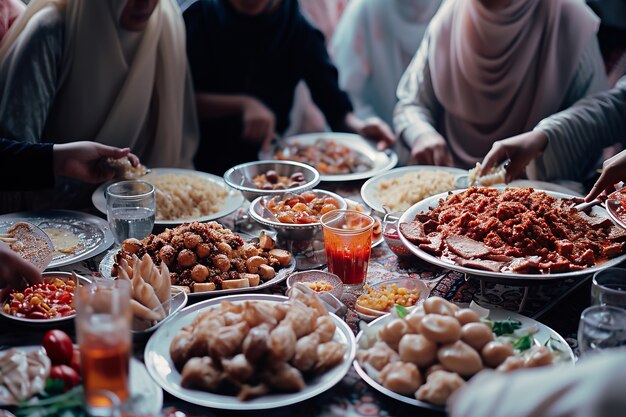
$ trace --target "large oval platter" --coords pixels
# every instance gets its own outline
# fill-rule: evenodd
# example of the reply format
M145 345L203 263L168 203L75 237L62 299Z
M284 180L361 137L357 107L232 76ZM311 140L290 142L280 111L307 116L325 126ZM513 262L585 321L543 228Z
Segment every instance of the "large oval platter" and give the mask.
M207 173L193 170L169 168L154 168L149 175L151 176L155 175L174 174L197 176L214 184L222 188L227 194L220 210L214 213L196 218L191 218L171 220L155 220L155 226L176 226L186 222L196 221L203 222L219 219L231 213L241 206L245 200L243 195L240 191L230 188L221 177ZM104 214L106 214L106 188L112 183L108 182L103 184L96 189L92 195L92 202L97 209Z
M48 268L55 268L75 263L95 256L103 252L113 244L114 238L107 221L101 218L85 213L68 210L48 210L46 211L38 211L13 213L0 216L0 233L3 233L15 223L21 221L25 221L33 224L43 230L54 229L65 231L76 237L78 243L74 249L63 252L55 251Z
M395 168L371 178L364 183L361 189L361 197L368 206L377 212L384 214L386 211L384 207L384 203L380 197L379 188L381 183L387 181L398 178L410 173L426 171L442 171L459 176L467 174L467 170L458 168L439 166L432 166L417 165ZM440 189L438 193L444 191L450 191L457 188L453 186L449 189ZM391 187L390 192L395 191Z
M407 240L402 233L398 233L401 241L413 254L425 261L445 269L450 269L487 280L503 283L522 285L536 283L543 281L564 279L589 275L606 268L618 265L626 259L626 253L598 265L583 270L544 274L536 274L505 272L496 272L461 266L453 262L429 254ZM448 193L443 193L430 197L415 204L406 211L399 220L399 224L413 221L417 213L425 212L438 206L440 199L445 199L451 194L461 193L467 190L458 190ZM570 199L576 196L550 191L534 190L540 192L544 192L550 196L561 199ZM610 218L606 210L599 206L593 206L591 213L606 218ZM502 190L506 187L494 187Z
M230 289L188 293L188 298L195 300L204 299L212 297L216 297L233 294L246 293L262 290L284 281L295 269L296 265L296 261L293 255L291 261L288 266L277 271L275 276L269 280L252 287L236 288ZM115 262L115 254L119 249L108 251L100 263L99 268L100 274L105 278L112 279L111 271Z
M558 348L563 352L562 364L572 364L576 361L573 351L561 335L547 326L530 318L510 311L498 309L494 309L490 311L488 318L493 321L510 319L515 320L520 320L522 328L533 326L538 327L538 332L532 335L536 344L545 345L551 338L553 343L558 344ZM445 408L411 397L399 394L384 387L368 374L355 358L353 363L356 371L367 384L381 393L396 400L419 407L442 412L445 412ZM373 330L375 332L395 318L389 314L372 321L368 326L368 331ZM357 336L356 341L357 349L368 349L368 338L364 336L363 329ZM554 366L561 366L561 364L553 365Z
M378 151L364 138L360 135L348 133L326 132L321 132L294 136L284 139L280 146L284 146L295 142L305 146L314 145L318 140L335 142L363 155L372 166L369 170L344 174L324 174L320 172L320 181L337 182L367 179L393 168L398 162L398 156L393 150ZM276 159L275 153L278 149L276 144L270 150L259 154L259 159L264 160L271 160Z
M276 408L300 402L313 397L331 388L344 377L348 371L354 358L356 350L356 342L353 334L347 324L333 314L329 314L337 327L333 340L346 345L347 349L342 363L323 374L307 382L306 386L302 391L294 393L281 393L269 394L252 400L242 401L233 396L224 395L184 388L180 385L181 375L176 369L170 356L169 350L171 342L178 331L184 326L190 324L201 311L218 306L223 300L238 303L249 301L273 303L281 303L287 301L286 297L275 295L252 294L221 297L204 301L188 307L159 328L152 336L146 346L144 354L145 361L148 371L153 378L165 391L178 398L193 404L220 409L237 410L255 410Z

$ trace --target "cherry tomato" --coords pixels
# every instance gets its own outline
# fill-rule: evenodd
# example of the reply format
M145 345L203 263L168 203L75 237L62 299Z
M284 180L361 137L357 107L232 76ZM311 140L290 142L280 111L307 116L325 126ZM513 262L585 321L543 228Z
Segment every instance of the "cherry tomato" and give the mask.
M81 364L80 357L80 352L78 349L74 349L72 359L70 365L70 367L76 371L79 375L81 374L80 365Z
M78 373L73 369L69 366L65 365L56 365L51 368L50 373L50 379L55 379L62 380L64 384L64 390L66 391L79 384L81 379Z
M42 344L53 364L60 364L69 365L72 360L74 348L71 339L64 331L54 329L47 332L44 336Z

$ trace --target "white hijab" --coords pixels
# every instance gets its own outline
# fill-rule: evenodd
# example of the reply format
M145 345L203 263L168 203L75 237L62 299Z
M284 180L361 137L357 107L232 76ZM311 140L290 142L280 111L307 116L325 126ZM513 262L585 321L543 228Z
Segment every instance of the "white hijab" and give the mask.
M144 163L153 167L191 167L198 140L198 135L192 86L189 78L186 54L184 22L173 0L160 0L151 16L143 33L128 32L119 27L119 21L127 0L33 0L8 33L0 49L0 60L4 59L11 50L19 47L21 34L31 17L44 8L52 6L58 8L64 19L64 48L57 94L49 114L45 130L46 137L61 141L89 140L120 147L128 147L137 152Z
M543 118L559 111L569 86L573 79L583 50L589 46L599 27L599 20L581 0L515 0L499 11L487 10L479 0L448 0L430 24L432 41L429 53L429 62L435 94L445 111L443 123L444 132L453 153L468 166L483 157L490 149L494 141L530 130Z

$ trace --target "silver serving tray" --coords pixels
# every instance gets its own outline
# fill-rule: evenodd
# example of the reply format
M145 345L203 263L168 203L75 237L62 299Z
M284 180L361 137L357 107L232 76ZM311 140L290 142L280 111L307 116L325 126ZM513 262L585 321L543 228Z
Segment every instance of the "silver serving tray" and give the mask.
M574 353L564 338L555 331L539 322L525 316L505 310L499 309L491 309L488 318L491 320L507 320L505 319L519 320L522 324L522 328L529 327L535 325L538 327L538 332L532 335L536 343L543 345L550 339L556 339L560 344L560 348L564 353L565 360L562 363L574 365L575 359ZM356 371L367 384L381 393L389 397L407 404L441 412L445 412L445 407L436 405L394 392L386 388L379 383L366 372L355 358L353 364ZM368 324L369 332L373 327L375 333L390 321L395 318L390 314L378 318ZM370 347L368 338L363 336L365 331L361 330L356 338L357 349L366 349ZM560 366L556 364L552 366Z
M192 292L187 294L188 298L195 300L221 296L240 293L244 293L258 291L270 287L283 281L295 270L296 264L295 256L292 253L292 259L290 265L277 271L275 277L254 287L236 288L223 290L219 290L200 292ZM115 255L120 248L108 252L101 261L99 265L99 272L104 278L113 279L111 274L112 268L115 262Z
M233 396L218 394L202 391L183 388L180 384L181 374L176 370L169 353L169 348L176 333L184 326L190 324L201 311L217 306L223 301L238 303L248 301L278 303L286 302L288 298L283 296L259 294L247 294L245 295L235 295L217 298L198 303L186 308L158 329L149 340L144 351L144 356L147 369L152 377L165 391L178 398L196 405L220 409L237 410L253 410L270 409L285 406L306 400L330 389L346 375L355 356L356 348L356 342L353 333L346 323L334 314L330 315L337 327L333 341L346 344L347 348L343 363L322 374L308 381L304 390L294 393L273 393L247 401L242 401Z
M48 268L55 268L75 263L95 256L105 251L114 243L114 237L106 220L83 212L64 210L50 210L46 211L20 212L0 216L0 234L17 222L24 221L31 223L40 228L55 228L66 229L79 237L84 244L82 248L70 254L55 253Z
M576 277L580 277L592 274L600 270L615 266L626 260L626 253L595 266L581 270L557 273L541 274L527 274L508 272L495 272L460 266L455 263L441 259L424 251L409 241L400 232L398 234L402 242L413 254L427 262L445 269L451 269L463 273L480 277L482 279L490 280L502 283L507 283L523 285L525 283L535 283L542 281L566 279ZM450 195L464 192L465 190L455 190L457 191L443 193L428 198L417 203L410 208L400 217L398 224L413 221L416 214L427 211L438 206L440 199L445 199ZM574 198L573 195L556 192L539 190L534 191L542 191L553 197L561 199L567 199ZM610 218L606 210L599 206L593 206L591 213L601 217ZM503 189L507 187L493 187Z
M286 138L282 141L285 145L295 142L306 146L315 144L318 140L333 141L364 155L369 161L372 166L370 170L355 173L330 175L320 173L320 181L336 182L357 180L361 180L369 178L395 167L398 162L398 157L396 153L389 149L381 152L375 149L366 139L359 135L350 133L324 132L293 136ZM259 159L264 160L272 160L276 159L274 155L276 148L275 144L268 152L259 152Z

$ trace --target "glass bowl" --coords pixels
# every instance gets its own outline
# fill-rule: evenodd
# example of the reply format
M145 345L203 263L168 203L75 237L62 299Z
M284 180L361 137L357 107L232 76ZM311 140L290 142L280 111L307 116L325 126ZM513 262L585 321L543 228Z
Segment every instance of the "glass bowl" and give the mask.
M393 283L399 288L406 288L410 290L415 290L416 288L419 292L418 298L415 304L411 306L405 307L409 311L415 308L430 296L430 288L420 280L415 278L405 277L400 277L391 279L379 281L373 284L368 284L373 290L380 290L383 285L390 287ZM369 321L384 315L389 314L390 310L375 310L362 306L356 302L355 305L355 309L357 314L362 320ZM363 293L367 293L365 289Z
M289 289L298 282L307 283L311 283L320 281L324 281L333 287L327 291L319 291L319 293L327 292L333 295L339 300L343 294L343 284L338 276L329 272L317 270L310 270L308 271L296 272L289 276L286 282Z

